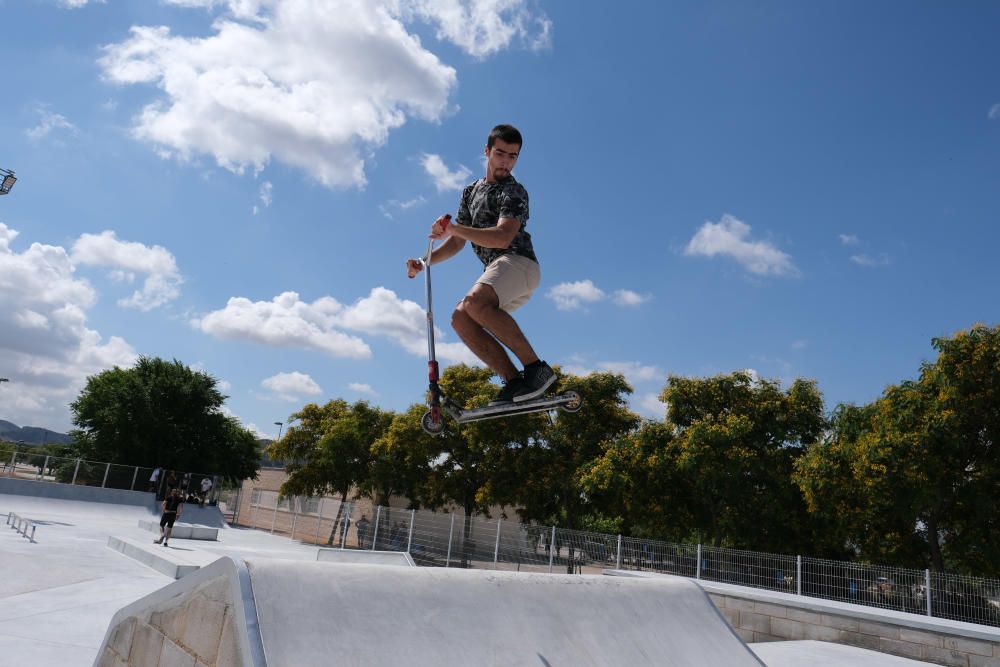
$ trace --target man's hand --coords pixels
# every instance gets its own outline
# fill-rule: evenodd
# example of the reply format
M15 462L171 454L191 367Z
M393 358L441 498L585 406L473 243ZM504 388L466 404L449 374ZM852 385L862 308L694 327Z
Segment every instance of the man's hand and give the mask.
M419 272L423 270L423 262L420 260L411 258L407 260L407 274L408 278L414 278Z
M451 235L451 214L445 214L437 219L432 226L429 237L436 240L443 240L449 238Z

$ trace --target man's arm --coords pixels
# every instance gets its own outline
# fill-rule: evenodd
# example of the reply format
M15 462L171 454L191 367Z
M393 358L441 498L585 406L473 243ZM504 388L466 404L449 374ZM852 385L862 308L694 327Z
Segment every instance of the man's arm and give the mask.
M443 244L438 247L433 249L428 260L431 265L447 260L463 249L465 245L465 240L451 236ZM407 274L409 278L415 277L424 267L420 260L411 258L407 260ZM445 220L444 216L437 221Z
M449 242L457 238L464 245L466 240L482 247L490 248L507 249L521 228L521 222L516 218L507 217L500 219L496 227L488 228L479 228L455 224L450 224L441 229L442 225L435 225L433 238L443 238L450 234Z
M459 252L464 248L466 241L453 235L452 237L447 239L443 244L433 250L429 259L431 265L447 260Z

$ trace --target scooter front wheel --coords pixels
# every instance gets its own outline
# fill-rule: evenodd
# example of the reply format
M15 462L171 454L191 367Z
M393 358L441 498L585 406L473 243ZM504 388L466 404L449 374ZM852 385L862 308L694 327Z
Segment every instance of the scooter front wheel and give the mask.
M426 433L432 436L438 436L444 431L444 419L439 414L437 417L430 411L426 411L421 420L421 427Z

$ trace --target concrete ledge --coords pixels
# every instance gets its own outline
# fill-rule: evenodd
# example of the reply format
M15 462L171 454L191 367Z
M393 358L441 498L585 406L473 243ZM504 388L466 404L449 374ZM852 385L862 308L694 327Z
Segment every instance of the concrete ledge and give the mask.
M164 574L174 579L179 579L199 569L201 565L171 549L149 542L141 542L137 540L125 537L109 536L107 546Z
M134 505L155 508L156 504L155 497L150 492L102 488L93 486L75 485L46 481L29 480L6 477L0 477L0 494L18 495L66 500L109 503L114 504Z
M380 564L415 567L416 565L410 554L406 552L339 549L330 549L320 548L317 554L317 561L344 563L357 563Z
M218 529L210 527L203 526L185 523L175 523L172 532L171 539L185 539L215 541L218 539ZM149 531L158 535L160 532L159 522L150 520L139 520L137 525L141 528Z

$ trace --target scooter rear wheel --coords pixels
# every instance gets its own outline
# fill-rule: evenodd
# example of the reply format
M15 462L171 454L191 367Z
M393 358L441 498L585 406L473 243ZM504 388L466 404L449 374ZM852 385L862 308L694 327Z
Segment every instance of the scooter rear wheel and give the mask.
M582 396L576 390L570 390L562 393L570 400L567 403L561 406L563 410L570 413L574 413L580 410L583 403Z
M432 436L438 436L444 431L444 420L439 416L436 420L434 414L430 411L426 411L421 420L421 427L426 433Z

